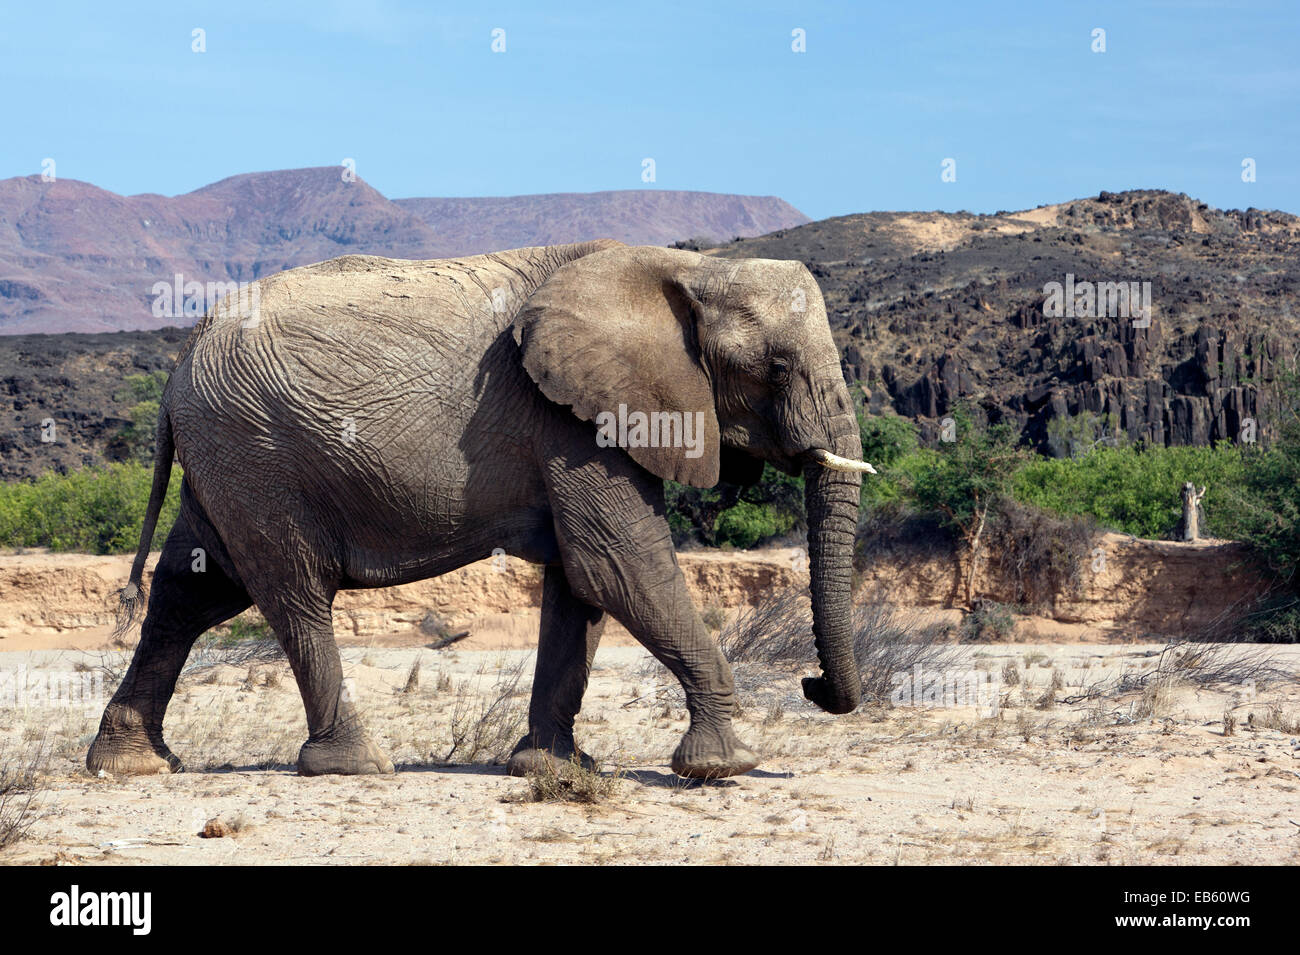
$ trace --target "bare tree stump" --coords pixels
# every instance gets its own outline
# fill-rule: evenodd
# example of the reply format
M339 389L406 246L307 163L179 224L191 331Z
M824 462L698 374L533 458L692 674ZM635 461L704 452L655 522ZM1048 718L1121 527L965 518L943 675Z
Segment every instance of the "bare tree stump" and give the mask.
M1192 482L1185 482L1182 488L1182 530L1181 539L1185 542L1193 542L1199 538L1199 504L1206 491L1206 486L1202 487L1198 493Z

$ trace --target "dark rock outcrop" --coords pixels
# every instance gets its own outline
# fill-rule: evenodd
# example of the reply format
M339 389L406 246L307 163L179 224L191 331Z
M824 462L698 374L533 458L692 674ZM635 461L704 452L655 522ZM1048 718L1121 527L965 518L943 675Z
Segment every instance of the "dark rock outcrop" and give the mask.
M1241 438L1243 426L1253 418L1259 439L1271 433L1270 391L1280 360L1300 346L1300 218L1277 211L1219 211L1184 195L1153 191L1132 191L996 216L931 213L873 213L819 221L784 233L725 246L717 255L799 258L809 263L823 289L847 378L863 385L874 413L888 409L919 421L923 437L937 434L935 422L965 400L990 419L1016 422L1028 444L1049 451L1052 421L1088 413L1113 421L1127 438L1165 445L1198 445ZM1150 323L1098 293L1098 307L1072 315L1047 310L1048 283L1065 283L1150 283Z

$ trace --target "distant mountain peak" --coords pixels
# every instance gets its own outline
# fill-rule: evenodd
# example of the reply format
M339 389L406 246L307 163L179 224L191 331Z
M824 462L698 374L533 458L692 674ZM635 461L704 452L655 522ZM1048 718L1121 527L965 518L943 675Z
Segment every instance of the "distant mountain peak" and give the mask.
M157 282L171 283L176 275L202 283L252 280L289 268L355 252L415 259L445 258L510 248L610 237L632 244L663 244L700 235L723 241L809 222L808 218L779 198L649 189L502 197L389 199L358 176L350 179L341 165L238 174L173 198L151 193L122 196L70 178L47 182L36 176L0 180L0 333L121 330L193 323L193 316L154 315L152 290Z

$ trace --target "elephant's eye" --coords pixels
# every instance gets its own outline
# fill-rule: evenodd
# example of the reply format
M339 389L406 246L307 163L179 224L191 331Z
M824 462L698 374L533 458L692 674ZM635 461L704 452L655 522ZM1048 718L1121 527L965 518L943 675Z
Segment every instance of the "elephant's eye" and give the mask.
M769 379L774 385L783 386L788 382L790 375L790 364L785 358L772 358L769 363Z

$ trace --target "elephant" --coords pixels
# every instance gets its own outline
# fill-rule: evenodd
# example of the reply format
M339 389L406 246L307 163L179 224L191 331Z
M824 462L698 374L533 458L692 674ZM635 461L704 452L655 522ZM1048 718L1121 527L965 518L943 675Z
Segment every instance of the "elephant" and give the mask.
M748 772L761 761L734 731L735 687L729 665L695 609L678 565L666 517L664 482L753 484L766 463L805 478L813 632L822 673L802 680L805 697L832 714L852 711L862 692L850 631L852 552L863 471L860 432L817 282L802 262L711 257L695 252L600 240L425 262L352 254L259 279L252 312L220 303L204 315L181 350L160 401L151 492L137 553L119 600L119 626L132 627L144 603L142 575L175 458L183 468L180 512L161 549L132 663L105 710L85 761L89 771L126 775L184 770L163 738L163 717L190 648L201 633L256 604L288 658L306 710L308 736L296 759L300 775L390 773L394 765L371 739L345 685L332 627L331 602L339 589L385 587L433 577L502 551L544 566L541 622L526 732L506 766L516 776L572 759L592 764L574 741L574 726L607 614L615 618L681 681L691 721L669 764L682 777L715 778Z

